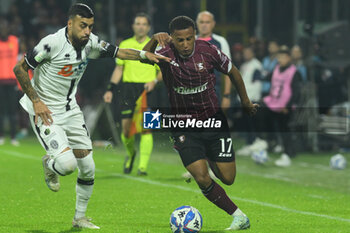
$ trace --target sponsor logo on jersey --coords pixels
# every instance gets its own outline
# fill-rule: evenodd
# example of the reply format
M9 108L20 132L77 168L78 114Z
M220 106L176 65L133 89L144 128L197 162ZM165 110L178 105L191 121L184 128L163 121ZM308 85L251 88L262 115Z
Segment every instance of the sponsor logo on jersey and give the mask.
M219 152L221 153L217 156L220 157L232 157L232 153L227 153Z
M67 77L71 76L73 73L72 69L72 65L65 65L58 74L62 76Z
M65 57L64 60L70 60L70 54L68 52L66 55L65 53Z
M60 75L66 77L68 77L74 74L78 76L82 74L85 70L86 67L88 63L88 59L85 59L87 60L82 62L73 69L73 65L69 64L70 65L66 65L57 73Z
M188 87L174 87L174 91L179 94L185 95L190 94L194 94L202 92L206 90L207 88L207 86L208 82L204 83L203 85L195 87L190 88Z

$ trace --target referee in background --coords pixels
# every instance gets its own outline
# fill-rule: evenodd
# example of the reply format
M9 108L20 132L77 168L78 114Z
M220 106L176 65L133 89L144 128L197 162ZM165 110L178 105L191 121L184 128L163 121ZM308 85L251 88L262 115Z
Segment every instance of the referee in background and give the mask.
M148 92L152 91L157 81L157 66L153 66L136 61L116 59L116 63L117 65L113 73L107 90L104 95L104 101L107 103L111 103L113 96L113 91L118 83L122 80L121 96L120 100L121 106L122 128L122 132L121 136L122 142L127 152L127 155L124 164L124 174L130 174L132 170L134 160L136 156L135 141L135 136L130 133L135 106L137 101L145 89ZM148 36L151 26L150 17L144 13L140 13L135 16L132 28L134 32L134 36L125 40L120 43L120 48L131 48L141 50L147 44L150 39ZM140 160L137 174L141 176L147 175L147 167L153 147L153 137L151 132L141 132L140 145ZM158 79L162 79L160 71Z

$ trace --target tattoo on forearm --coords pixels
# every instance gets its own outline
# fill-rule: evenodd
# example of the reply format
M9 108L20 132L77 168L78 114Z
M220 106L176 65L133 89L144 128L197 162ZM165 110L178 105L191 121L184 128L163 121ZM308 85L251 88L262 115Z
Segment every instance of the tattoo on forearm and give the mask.
M14 69L14 74L15 72L16 77L22 88L24 93L26 93L29 98L34 102L35 102L39 101L39 97L37 93L31 84L29 76L27 72L28 68L27 64L24 62L21 64L17 64Z
M138 50L130 49L126 49L124 50L126 59L135 60L141 59L140 58L140 51Z

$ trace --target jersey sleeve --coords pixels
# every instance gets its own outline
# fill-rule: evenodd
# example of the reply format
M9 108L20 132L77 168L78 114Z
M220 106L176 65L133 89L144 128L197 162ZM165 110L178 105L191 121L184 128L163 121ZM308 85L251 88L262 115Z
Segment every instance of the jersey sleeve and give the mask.
M210 44L210 52L212 59L214 67L219 71L225 74L228 74L232 67L232 63L228 56L225 54L218 48L214 45Z
M108 57L112 58L116 58L119 47L117 46L112 45L109 43L103 40L101 40L95 35L91 33L90 37L91 43L91 50L88 55L88 58L94 59L99 58Z
M41 40L34 48L29 50L25 55L24 57L25 61L30 68L34 70L38 65L46 61L49 61L53 56L55 48L57 47L55 37L54 35L49 35L41 39Z

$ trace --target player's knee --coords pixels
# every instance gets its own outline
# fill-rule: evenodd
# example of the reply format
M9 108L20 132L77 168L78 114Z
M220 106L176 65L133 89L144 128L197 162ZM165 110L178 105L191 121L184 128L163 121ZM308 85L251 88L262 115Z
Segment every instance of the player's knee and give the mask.
M235 180L235 176L233 175L229 175L231 176L223 176L221 179L222 182L226 185L231 185L233 184Z
M194 178L199 186L201 187L205 187L209 186L212 182L211 178L210 178L209 174L202 173L204 174L200 174L194 175Z
M73 152L76 158L83 158L89 155L91 151L92 150L82 149L74 149Z
M60 175L68 175L74 172L77 167L77 162L72 151L73 150L67 150L58 155L55 159L54 167Z
M95 164L92 155L92 150L86 157L79 159L77 159L79 171L78 178L82 179L83 180L92 180L94 179L95 171Z

